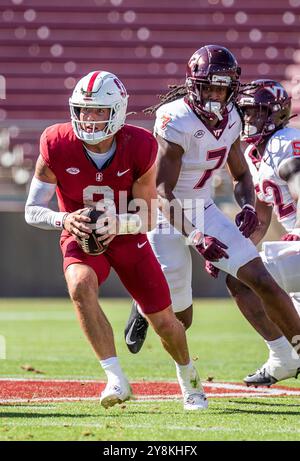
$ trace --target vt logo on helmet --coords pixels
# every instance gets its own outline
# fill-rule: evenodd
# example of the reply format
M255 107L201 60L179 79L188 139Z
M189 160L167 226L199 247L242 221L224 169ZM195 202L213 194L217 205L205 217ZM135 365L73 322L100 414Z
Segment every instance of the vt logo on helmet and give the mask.
M186 84L189 102L196 113L200 116L204 116L211 120L217 119L222 120L224 113L231 110L238 94L239 84L239 79L241 71L233 54L226 48L216 45L208 45L202 47L193 54L188 63L186 74Z
M276 81L270 80L261 79L251 82L249 87L239 95L238 105L241 110L243 118L243 129L241 135L241 140L257 145L261 143L265 138L274 132L286 126L290 118L291 106L291 99L282 85Z
M69 101L70 110L73 129L77 137L88 144L94 145L113 135L123 126L125 122L128 99L126 90L123 84L114 74L104 71L94 71L82 78L77 84ZM97 119L92 114L98 110L102 113L107 115L106 119ZM86 117L81 116L85 111Z

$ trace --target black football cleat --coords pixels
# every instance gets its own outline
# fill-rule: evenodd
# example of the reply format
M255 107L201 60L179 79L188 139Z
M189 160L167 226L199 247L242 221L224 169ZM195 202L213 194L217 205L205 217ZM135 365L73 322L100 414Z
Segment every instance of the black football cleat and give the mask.
M149 326L148 322L138 311L137 306L137 302L133 301L131 313L124 331L125 339L126 344L130 352L134 354L138 353L141 349L143 345L146 338L148 327Z

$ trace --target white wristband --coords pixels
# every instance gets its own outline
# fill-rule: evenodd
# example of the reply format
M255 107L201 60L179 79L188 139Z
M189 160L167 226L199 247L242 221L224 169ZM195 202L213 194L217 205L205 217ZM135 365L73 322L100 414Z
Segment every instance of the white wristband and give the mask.
M242 209L247 208L248 208L252 211L256 213L255 207L250 204L246 204L242 207Z
M118 215L119 227L118 235L119 234L138 234L142 226L142 222L140 216L136 214L135 214L126 213Z
M195 229L188 235L187 240L189 245L199 245L203 242L204 236L204 235L199 229Z

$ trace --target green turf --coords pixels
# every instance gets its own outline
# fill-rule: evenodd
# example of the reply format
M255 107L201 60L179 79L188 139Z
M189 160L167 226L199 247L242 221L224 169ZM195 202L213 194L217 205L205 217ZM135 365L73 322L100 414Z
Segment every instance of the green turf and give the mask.
M256 399L211 399L209 409L204 412L184 412L180 402L165 402L159 403L130 402L126 404L125 408L114 408L105 411L94 403L75 402L62 404L20 405L2 407L0 440L92 440L113 441L136 440L161 441L173 440L178 441L201 440L300 440L299 420L300 404L290 399Z
M209 411L190 413L183 412L181 402L128 402L125 408L114 408L106 411L94 402L77 402L67 403L0 405L1 424L0 429L0 440L200 440L300 440L300 398L240 399L211 399ZM104 375L79 327L70 302L66 300L2 300L0 302L0 334L6 338L7 360L0 360L0 377L49 378L91 378L104 379ZM195 303L194 322L188 334L191 353L203 379L213 375L214 380L239 381L263 362L268 354L263 342L241 316L230 300L202 300ZM174 365L162 348L155 334L150 330L145 346L140 354L132 355L127 351L123 338L123 329L130 310L130 302L122 300L105 300L102 305L114 328L117 347L123 367L130 379L162 379L175 380ZM40 375L24 371L21 367L27 364L45 373ZM284 385L300 387L299 381L287 380Z

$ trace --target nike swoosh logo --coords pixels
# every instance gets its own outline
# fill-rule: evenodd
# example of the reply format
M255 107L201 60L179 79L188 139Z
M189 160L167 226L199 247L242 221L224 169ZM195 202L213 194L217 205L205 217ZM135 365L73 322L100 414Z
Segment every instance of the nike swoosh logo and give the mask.
M231 129L236 123L236 121L230 125L229 126L228 128Z
M140 249L147 244L147 241L141 244L139 242L137 245L139 249Z
M122 176L129 171L130 171L130 168L122 172L118 171L117 174L118 177Z
M131 334L135 325L136 320L135 319L127 334L125 339L126 343L126 344L131 345L135 344L135 341L131 341Z

